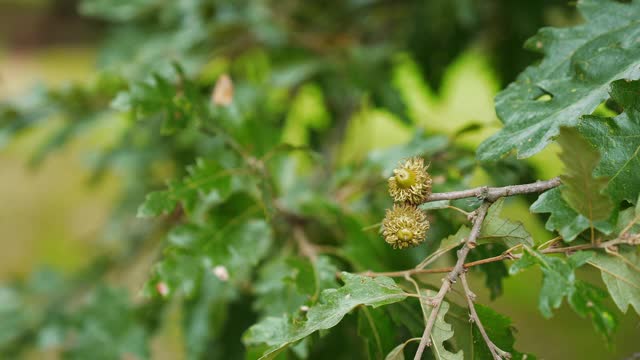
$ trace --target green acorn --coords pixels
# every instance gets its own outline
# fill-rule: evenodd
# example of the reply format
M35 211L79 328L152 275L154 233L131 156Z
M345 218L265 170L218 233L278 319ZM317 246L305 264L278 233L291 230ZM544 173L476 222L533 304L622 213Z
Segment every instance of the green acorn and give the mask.
M423 242L426 236L426 232L429 228L429 223L424 212L412 205L406 204L395 204L392 209L387 209L386 215L383 221L383 234L385 241L391 245L395 249L401 249L416 246Z
M426 169L423 158L417 157L413 157L403 161L393 172L395 174L388 179L389 193L395 202L405 202L411 204L418 205L426 201L431 193L432 180Z

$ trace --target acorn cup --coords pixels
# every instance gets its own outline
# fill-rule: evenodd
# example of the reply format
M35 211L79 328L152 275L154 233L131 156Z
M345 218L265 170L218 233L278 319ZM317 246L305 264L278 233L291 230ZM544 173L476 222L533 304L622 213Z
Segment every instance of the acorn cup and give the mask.
M423 158L418 157L412 157L400 163L400 166L393 171L394 175L388 179L388 183L389 193L396 203L404 202L409 204L418 205L426 201L431 193L432 180L430 176L426 171L428 166L425 166Z
M423 158L417 157L412 157L401 162L397 168L393 170L393 175L388 180L389 193L395 203L392 209L387 209L383 224L382 233L386 242L390 244L394 249L402 249L419 245L425 240L427 231L430 225L424 212L416 207L427 200L431 193L432 180L426 169Z
M425 240L426 232L429 228L429 223L424 212L413 205L407 204L394 204L393 209L387 209L386 215L383 221L383 234L385 241L391 245L395 249L402 249L417 246Z

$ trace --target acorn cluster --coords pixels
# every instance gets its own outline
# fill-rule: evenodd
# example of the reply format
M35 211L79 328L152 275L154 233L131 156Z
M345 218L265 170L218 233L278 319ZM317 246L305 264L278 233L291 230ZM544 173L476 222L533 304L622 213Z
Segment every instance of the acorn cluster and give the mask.
M429 225L426 214L417 207L428 199L431 192L432 179L428 173L423 159L418 157L412 157L401 162L388 180L389 192L395 203L392 209L387 210L383 223L382 233L386 242L390 244L394 249L401 249L416 246L424 241Z

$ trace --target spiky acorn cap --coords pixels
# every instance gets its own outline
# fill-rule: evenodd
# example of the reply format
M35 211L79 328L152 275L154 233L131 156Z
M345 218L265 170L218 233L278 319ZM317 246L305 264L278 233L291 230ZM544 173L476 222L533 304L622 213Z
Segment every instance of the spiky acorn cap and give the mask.
M424 202L428 198L431 193L432 180L426 169L423 158L417 157L412 157L401 162L397 168L393 170L394 175L388 179L389 193L395 202L405 202L411 204L418 205Z
M401 249L409 247L417 246L425 240L426 232L429 228L429 223L424 212L412 205L406 204L394 204L393 209L387 209L386 215L383 221L383 234L385 241L391 245L395 249Z

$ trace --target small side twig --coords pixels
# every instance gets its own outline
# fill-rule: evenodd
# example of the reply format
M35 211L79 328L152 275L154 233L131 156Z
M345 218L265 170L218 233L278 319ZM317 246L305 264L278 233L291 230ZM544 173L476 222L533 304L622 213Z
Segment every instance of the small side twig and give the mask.
M471 291L467 281L465 271L460 276L461 281L469 309L470 313L470 320L476 325L489 349L491 353L494 360L511 359L511 353L502 350L498 347L491 341L484 328L478 315L474 305L476 295Z
M543 254L569 254L583 250L589 250L608 249L620 244L632 245L636 245L640 244L640 237L630 237L628 238L617 238L602 243L586 244L562 247L548 247L538 251ZM454 267L441 267L443 268L426 269L416 268L399 271L385 272L377 272L367 271L359 274L372 277L382 276L395 277L404 277L406 273L407 275L430 274L434 274L451 272ZM522 253L513 253L510 251L506 251L499 255L466 263L463 266L465 270L477 266L490 263L507 260L515 260L522 257Z
M482 223L487 213L489 207L491 203L486 201L476 210L476 214L470 234L462 248L457 252L458 259L454 267L448 275L443 279L443 283L439 291L429 302L433 307L429 317L419 344L418 349L413 360L420 360L426 347L431 345L430 335L439 311L442 302L445 296L448 292L453 284L464 270L464 262L470 250L476 247L476 240L480 232Z
M315 263L317 259L317 250L314 244L309 241L301 226L293 226L293 237L297 243L300 254L308 258L313 263Z

